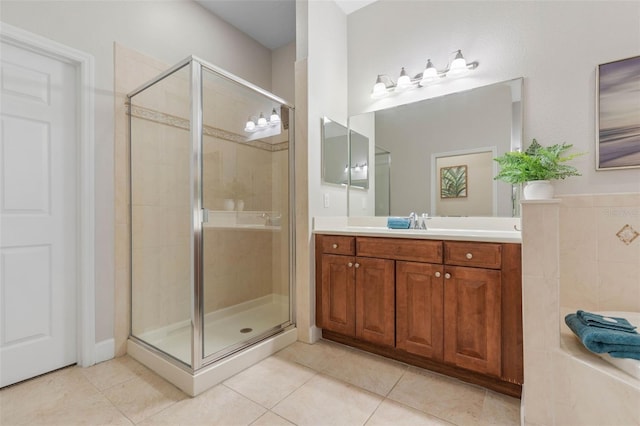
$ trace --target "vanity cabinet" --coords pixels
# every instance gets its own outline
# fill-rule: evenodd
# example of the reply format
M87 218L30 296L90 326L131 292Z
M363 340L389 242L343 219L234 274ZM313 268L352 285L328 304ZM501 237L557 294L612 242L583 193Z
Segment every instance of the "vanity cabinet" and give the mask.
M323 290L320 297L320 308L317 322L322 328L376 344L393 347L395 339L395 320L394 313L395 299L394 276L394 264L393 260L351 256L354 252L353 237L335 237L324 239L323 246L329 250L320 259L321 278L320 285ZM347 255L329 254L341 252Z
M316 297L317 325L323 329L323 337L446 374L514 396L519 396L523 380L522 361L521 284L520 244L448 241L376 237L344 236L316 234ZM341 246L346 251L338 255L334 254Z

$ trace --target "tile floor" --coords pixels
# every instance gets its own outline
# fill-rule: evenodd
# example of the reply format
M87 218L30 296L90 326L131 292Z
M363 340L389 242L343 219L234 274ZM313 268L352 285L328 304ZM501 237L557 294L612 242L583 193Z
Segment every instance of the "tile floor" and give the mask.
M520 401L476 386L327 341L321 341L313 345L298 342L192 399L127 355L88 368L70 367L0 390L0 425L16 425L249 425L259 426L272 425L520 425Z

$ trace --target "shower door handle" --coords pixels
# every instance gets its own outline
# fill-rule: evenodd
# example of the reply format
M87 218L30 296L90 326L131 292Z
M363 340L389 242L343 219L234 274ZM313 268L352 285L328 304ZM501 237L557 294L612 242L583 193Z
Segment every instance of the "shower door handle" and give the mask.
M208 223L209 221L209 209L202 208L202 223Z

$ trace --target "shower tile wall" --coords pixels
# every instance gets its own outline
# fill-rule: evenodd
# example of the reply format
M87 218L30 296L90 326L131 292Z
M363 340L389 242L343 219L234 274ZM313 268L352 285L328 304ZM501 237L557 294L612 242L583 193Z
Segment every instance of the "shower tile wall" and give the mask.
M129 335L131 302L130 297L130 286L131 262L129 220L129 156L128 119L125 105L126 94L163 71L168 65L118 44L114 42L114 85L116 94L114 107L115 111L115 142L114 163L115 207L115 251L114 255L115 269L115 300L114 323L115 355L120 356L126 354L126 341Z
M244 197L244 211L235 220L258 224L266 223L263 213L274 217L282 214L280 229L245 229L205 228L204 249L204 266L205 288L204 311L207 313L272 294L288 294L288 262L287 249L288 245L287 214L287 150L272 152L210 137L204 137L204 207L211 210L213 215L222 209L223 199L230 195L224 195L225 175L230 175L246 188L250 195ZM232 169L230 174L224 169Z
M186 120L190 112L189 83L189 69L185 68L158 82L132 99L131 157L132 171L132 239L133 279L136 284L133 288L132 301L136 309L132 310L133 333L139 336L147 332L179 324L189 324L191 312L190 270L192 266L191 243L192 228L191 223L190 181L191 139Z

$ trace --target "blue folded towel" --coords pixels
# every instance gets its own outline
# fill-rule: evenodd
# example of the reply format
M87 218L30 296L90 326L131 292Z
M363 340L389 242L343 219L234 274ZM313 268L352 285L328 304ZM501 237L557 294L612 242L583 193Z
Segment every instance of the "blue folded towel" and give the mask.
M621 358L630 358L640 360L640 334L634 331L622 331L590 326L583 323L576 313L572 313L565 316L565 322L569 327L580 339L586 348L595 353L609 353L612 357Z
M576 314L581 321L586 325L610 329L615 330L633 332L637 327L633 325L625 318L605 316L589 312L578 310Z
M388 217L387 222L387 227L391 229L408 229L410 225L410 221L408 218L402 217Z

